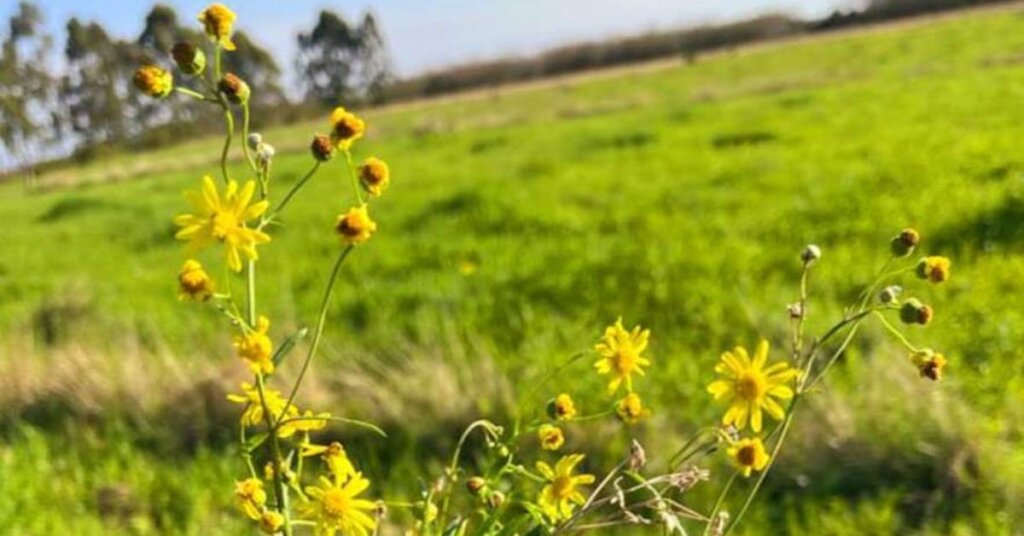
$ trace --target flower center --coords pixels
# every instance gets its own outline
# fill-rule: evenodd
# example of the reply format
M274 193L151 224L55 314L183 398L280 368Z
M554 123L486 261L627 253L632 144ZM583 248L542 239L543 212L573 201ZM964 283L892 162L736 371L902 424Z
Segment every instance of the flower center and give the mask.
M339 490L335 489L330 489L323 494L322 501L323 512L329 517L336 519L343 518L349 510L350 506L350 499L346 494Z
M552 482L552 492L555 497L559 499L566 499L572 494L574 487L572 479L570 476L557 476Z
M746 400L751 401L759 399L763 394L765 390L764 380L760 375L747 372L735 381L735 390L739 397Z
M212 218L212 236L219 240L223 240L235 229L239 226L239 221L234 213L222 211L218 211Z
M749 445L739 449L736 456L738 462L744 466L752 466L755 464L756 456L756 450L753 446Z
M622 349L620 349L616 354L613 360L613 365L616 371L620 375L625 375L630 373L635 369L637 361L637 357L634 352Z

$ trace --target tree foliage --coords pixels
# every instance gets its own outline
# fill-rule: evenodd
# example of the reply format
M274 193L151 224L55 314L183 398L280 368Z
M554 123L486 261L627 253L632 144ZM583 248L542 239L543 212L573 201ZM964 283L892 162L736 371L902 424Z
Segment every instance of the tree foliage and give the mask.
M374 16L368 12L358 25L352 25L341 16L333 12L325 10L320 12L317 23L310 32L298 36L299 52L296 63L303 80L306 97L328 105L338 102L359 99L377 99L381 94L383 87L392 76L391 64L382 32Z

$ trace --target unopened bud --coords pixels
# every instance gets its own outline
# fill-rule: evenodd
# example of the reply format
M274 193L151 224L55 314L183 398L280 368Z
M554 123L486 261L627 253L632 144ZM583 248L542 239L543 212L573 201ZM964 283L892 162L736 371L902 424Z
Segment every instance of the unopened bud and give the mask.
M257 149L257 157L261 164L265 166L272 160L276 153L275 148L271 145L267 143L260 143Z
M334 154L335 147L329 136L321 134L317 134L314 138L311 144L310 149L313 156L318 162L325 162L330 160Z
M934 314L932 308L922 303L917 299L911 298L904 303L900 310L900 317L903 322L907 324L914 324L927 325L931 320Z
M257 150L263 141L261 134L255 132L248 135L247 141L248 147L253 150Z
M498 509L504 504L506 499L505 494L500 491L495 490L487 497L488 506L493 509Z
M174 45L171 51L172 56L179 69L184 73L190 75L199 75L205 70L206 64L206 57L203 51L199 48L189 43L183 42L179 42Z
M467 490L474 495L479 495L483 491L487 484L485 479L479 476L475 476L468 479L466 483Z
M897 302L899 297L902 292L902 288L898 285L892 285L883 289L879 294L879 299L882 304L893 304Z
M900 234L892 238L890 245L893 256L898 257L905 257L911 254L920 242L920 236L918 232L911 228L903 229Z
M806 264L810 264L820 259L822 254L820 249L817 245L811 244L805 247L801 254L801 260Z
M143 93L153 98L161 99L166 97L172 92L174 85L171 73L155 65L145 65L136 70L133 80L135 86Z
M237 104L243 104L249 101L250 93L250 89L247 83L235 74L231 73L227 73L221 79L218 84L218 88L230 102Z

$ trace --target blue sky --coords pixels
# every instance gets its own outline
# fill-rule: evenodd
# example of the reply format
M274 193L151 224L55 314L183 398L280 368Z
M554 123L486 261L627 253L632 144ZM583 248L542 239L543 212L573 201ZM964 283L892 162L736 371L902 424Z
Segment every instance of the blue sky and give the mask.
M514 54L526 54L563 43L708 22L722 21L770 11L781 11L806 16L821 16L836 7L847 7L858 0L361 0L339 1L311 0L227 0L240 16L239 24L264 45L275 50L284 68L290 67L297 33L312 26L320 9L333 9L353 19L370 8L378 15L388 39L394 61L400 73L406 75L461 62ZM71 16L102 22L112 34L133 38L140 31L143 19L153 2L129 0L36 0L48 17L48 25L62 44L64 22ZM164 0L176 9L182 19L192 19L210 0ZM13 10L16 0L0 0L0 15L6 16Z

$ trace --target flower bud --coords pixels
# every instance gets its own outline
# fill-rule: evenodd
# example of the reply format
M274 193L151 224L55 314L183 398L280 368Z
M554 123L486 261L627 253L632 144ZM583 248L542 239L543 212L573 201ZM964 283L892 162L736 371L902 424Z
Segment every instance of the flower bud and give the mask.
M559 449L564 444L565 440L562 430L556 426L546 424L542 424L538 430L537 436L542 449L554 451Z
M247 102L250 96L250 89L247 83L235 74L231 73L227 73L221 79L218 84L218 88L230 102L237 104L243 104Z
M144 65L137 70L134 76L133 80L135 87L145 94L153 98L161 99L167 97L173 89L173 77L171 73L155 65Z
M921 259L916 266L916 273L919 278L928 280L936 284L944 282L950 278L950 266L951 262L948 258L940 256L929 256Z
M467 489L471 494L476 495L480 495L486 486L486 480L479 476L475 476L468 479L466 485Z
M203 51L199 48L187 42L179 42L174 45L171 51L171 55L179 69L185 74L194 76L202 74L206 66L206 57Z
M577 410L573 401L569 394L563 393L549 401L546 407L546 412L549 418L556 420L561 420L566 421L571 420L577 415Z
M262 165L265 166L270 163L276 153L276 149L269 143L260 143L256 150L257 158Z
M273 535L279 533L284 524L284 517L278 512L268 510L262 514L259 521L259 525L263 533Z
M805 247L801 254L801 260L806 264L810 264L816 261L820 258L822 254L820 249L817 245L811 244Z
M890 243L891 251L894 257L906 257L912 253L920 241L920 236L918 232L911 228L903 229L900 234L892 238Z
M388 166L384 161L374 157L369 157L359 169L359 175L361 184L366 191L371 195L378 198L388 186L390 174Z
M310 146L310 150L314 158L320 162L327 162L333 157L335 148L334 145L329 136L318 134L314 137Z
M897 302L899 297L902 292L902 288L898 285L892 285L883 289L879 294L879 301L884 304L893 304Z
M946 358L941 354L937 353L930 349L924 349L912 353L910 357L911 361L919 370L921 377L927 378L933 381L937 381L941 380L943 370L947 362Z
M914 324L927 325L931 320L933 316L933 311L931 307L923 304L917 299L911 298L904 303L900 310L900 315L901 321L907 324Z
M505 494L500 491L496 490L489 494L487 499L488 505L491 509L498 509L504 504L506 499Z
M247 141L248 147L253 150L257 150L263 141L262 136L258 133L254 132L248 135Z

